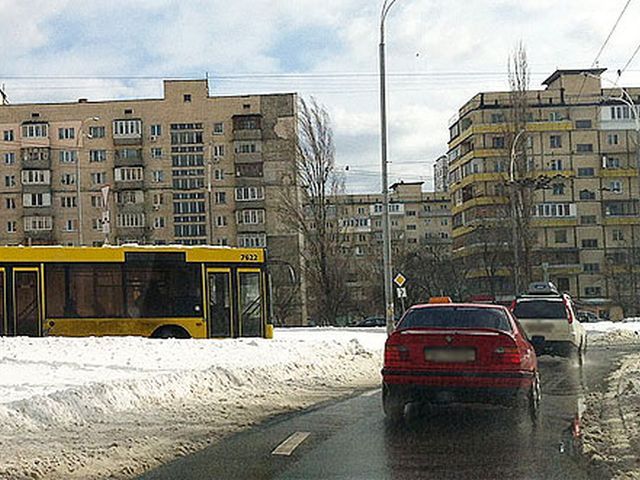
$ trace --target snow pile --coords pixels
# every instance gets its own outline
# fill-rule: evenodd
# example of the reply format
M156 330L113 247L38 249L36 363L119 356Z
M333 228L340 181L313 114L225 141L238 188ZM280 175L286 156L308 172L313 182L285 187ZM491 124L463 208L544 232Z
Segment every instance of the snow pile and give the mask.
M582 323L588 334L588 339L589 345L608 346L619 345L640 344L640 321L633 321L615 322L605 321L594 323Z
M119 338L48 338L0 337L0 450L0 478L127 478L174 457L200 448L226 435L278 413L307 407L314 403L379 385L383 346L386 336L383 330L316 329L276 330L276 339L198 340L155 340L131 337Z
M625 356L620 368L608 378L608 390L601 394L593 394L588 397L589 407L583 421L584 426L583 451L598 470L609 478L640 479L640 354Z

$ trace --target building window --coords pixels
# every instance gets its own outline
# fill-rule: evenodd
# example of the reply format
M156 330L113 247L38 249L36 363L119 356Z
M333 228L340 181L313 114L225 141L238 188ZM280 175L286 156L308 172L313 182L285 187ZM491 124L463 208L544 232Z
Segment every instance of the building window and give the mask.
M63 150L59 152L59 159L60 163L69 164L76 163L77 159L77 151L73 150Z
M550 148L561 148L562 146L562 139L560 135L550 135Z
M166 224L165 217L155 217L154 219L154 223L153 227L154 229L158 229L165 228Z
M580 223L583 225L592 225L596 224L597 220L595 215L586 215L580 217Z
M61 207L64 208L75 208L77 205L77 201L76 196L62 196L60 199Z
M223 122L217 122L213 124L213 133L217 135L223 134L224 132L224 126Z
M162 148L156 147L152 148L151 149L151 157L157 159L161 158L162 156Z
M565 190L565 185L562 183L555 183L554 185L553 183L552 189L553 195L563 195Z
M21 173L21 180L23 185L50 185L50 170L23 170Z
M106 181L106 172L95 172L91 173L91 181L93 185L101 185L105 183Z
M235 153L242 154L247 154L256 153L260 151L259 145L254 142L238 142L235 146Z
M223 180L224 178L224 174L223 170L219 169L215 169L214 172L214 179L217 180Z
M413 224L411 225L407 225L407 230L415 230L417 229L417 225L413 225Z
M92 162L102 162L106 161L107 155L107 154L106 150L90 150L89 153L89 161Z
M22 126L22 136L25 138L46 138L48 135L48 125L43 123L37 124L28 124Z
M215 221L216 227L223 227L227 225L227 217L225 216L216 216L216 220Z
M584 263L583 266L583 271L586 273L596 273L600 272L600 264L598 263Z
M4 130L3 133L3 141L8 142L13 142L14 140L14 131L12 130Z
M24 231L47 231L52 230L52 217L48 216L36 216L32 217L24 217Z
M154 124L150 126L150 135L156 137L161 136L162 129L160 124Z
M622 230L618 229L614 229L612 232L612 239L615 241L623 241L624 239L624 234Z
M492 148L496 149L500 149L505 147L505 138L502 136L498 136L496 137L492 137Z
M153 196L153 206L157 208L162 205L164 204L164 195L161 193L154 193Z
M610 183L609 187L609 191L613 193L622 193L622 182L618 180L612 180Z
M577 144L576 147L577 152L581 153L592 152L593 152L593 145L591 144Z
M235 197L236 201L243 201L260 200L264 199L264 187L237 187L235 190Z
M100 195L92 195L91 198L91 206L95 208L104 208L104 198Z
M575 216L575 204L565 203L544 203L534 207L534 215L541 217L564 217Z
M500 113L492 113L491 116L491 123L502 123L505 121L505 117L504 114Z
M117 227L132 228L139 228L145 226L145 215L142 213L128 213L126 214L118 214L116 223Z
M183 101L186 103L190 103L192 101L192 97L191 94L184 94L183 97Z
M619 139L618 134L613 134L611 133L607 135L607 143L610 145L618 145L619 141Z
M564 230L555 230L554 233L554 237L555 243L567 243L567 231L563 229Z
M16 186L16 180L15 175L5 175L5 186L8 187L12 187Z
M219 145L213 145L213 156L216 157L223 157L225 154L225 150L224 145L217 144Z
M624 106L610 106L611 119L616 120L620 120L631 119L630 110L626 105Z
M15 164L16 160L16 156L14 152L6 152L8 153L4 153L3 158L4 156L4 164L7 165L11 165Z
M577 130L578 129L588 129L592 128L592 121L588 119L584 120L576 120L575 125Z
M9 197L5 199L5 208L8 209L16 209L16 203L15 198L11 197Z
M58 138L61 140L65 140L74 139L75 137L75 129L72 127L66 127L62 128L58 128Z
M266 234L262 233L257 233L253 234L238 234L238 246L245 248L262 248L266 247Z
M262 209L248 209L244 210L236 211L237 223L240 224L260 224L264 223L265 219L265 211Z
M51 206L51 193L28 193L23 195L23 207L46 207Z
M613 157L605 157L604 166L605 168L610 169L620 169L621 167L621 163L619 158Z
M584 248L597 248L598 246L598 240L596 239L583 239L581 243L583 249Z
M580 177L591 177L595 176L595 169L591 167L587 167L583 168L578 168L577 175Z
M64 223L63 230L66 232L73 232L77 230L77 219L67 219Z
M579 198L582 200L595 200L596 196L595 192L584 189L579 192Z
M216 205L217 204L226 204L226 192L222 192L218 191L217 193L216 191L214 197Z
M563 170L563 160L561 159L552 159L550 162L550 170L555 171L559 171Z
M585 287L585 296L590 297L594 297L601 296L602 294L602 288L600 287Z
M7 233L16 233L17 231L17 222L15 221L8 221L7 224Z
M106 136L106 130L104 126L90 126L89 129L89 133L88 137L92 139L103 138Z
M116 182L136 182L144 180L144 171L143 167L121 167L114 169L114 176Z
M75 185L76 181L76 177L75 173L63 173L61 179L61 184L69 186L70 185Z
M160 170L156 170L152 172L152 181L155 183L160 183L164 181L164 171Z
M138 119L134 120L115 120L113 123L113 131L114 137L125 137L140 136L142 129L142 124L141 120Z

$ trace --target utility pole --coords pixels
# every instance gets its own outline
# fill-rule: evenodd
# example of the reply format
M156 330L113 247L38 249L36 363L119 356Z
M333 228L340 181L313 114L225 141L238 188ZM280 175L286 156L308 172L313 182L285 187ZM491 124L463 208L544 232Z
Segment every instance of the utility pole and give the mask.
M385 316L387 332L389 335L394 327L394 303L392 281L391 242L389 212L388 172L387 151L387 129L386 106L386 83L384 29L384 23L391 7L395 4L397 0L384 0L380 17L379 69L380 83L380 109L381 131L381 161L382 172L381 176L383 204L383 266L384 284Z
M4 105L8 105L9 103L8 98L6 94L5 84L2 84L2 86L0 89L1 104Z

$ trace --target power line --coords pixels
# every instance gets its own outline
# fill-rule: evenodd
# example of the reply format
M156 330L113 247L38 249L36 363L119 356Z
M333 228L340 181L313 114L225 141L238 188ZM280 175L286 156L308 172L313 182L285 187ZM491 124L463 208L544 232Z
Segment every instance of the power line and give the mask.
M623 73L624 73L627 68L631 63L637 54L640 50L640 42L627 62L621 70L619 70L619 76Z
M615 30L628 7L632 0L627 0L627 1L616 21L601 47L598 52L591 66L592 68L596 65L598 60L600 56L607 44L609 40L612 36Z

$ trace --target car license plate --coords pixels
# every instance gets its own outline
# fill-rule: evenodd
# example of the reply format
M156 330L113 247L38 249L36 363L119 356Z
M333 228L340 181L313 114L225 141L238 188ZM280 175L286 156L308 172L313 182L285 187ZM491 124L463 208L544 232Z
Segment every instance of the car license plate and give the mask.
M475 361L475 357L476 353L474 348L425 348L424 352L426 361L435 362L470 362Z

